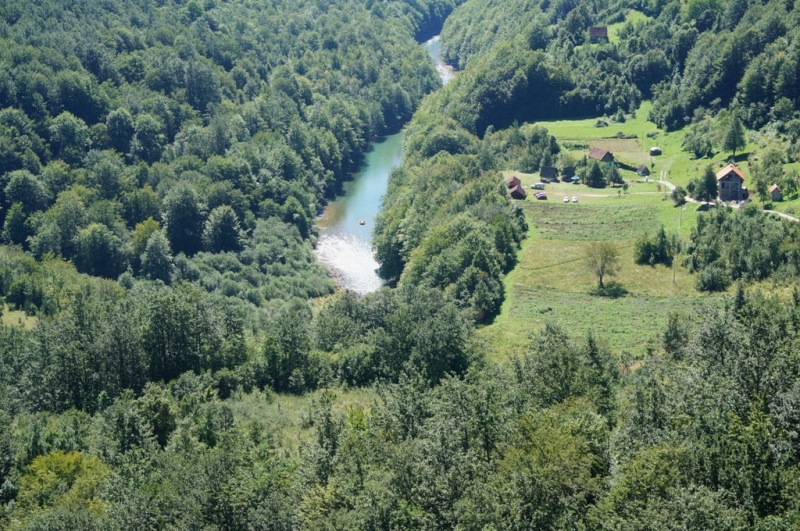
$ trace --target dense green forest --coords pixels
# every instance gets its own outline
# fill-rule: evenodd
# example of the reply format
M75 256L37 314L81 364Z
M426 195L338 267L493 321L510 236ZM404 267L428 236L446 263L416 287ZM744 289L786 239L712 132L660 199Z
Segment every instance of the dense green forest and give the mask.
M621 121L652 99L651 121L665 130L690 127L684 147L699 158L729 147L720 131L743 126L787 141L752 169L758 194L770 183L797 184L781 165L796 155L800 124L800 10L794 2L746 0L551 1L419 0L204 0L90 0L26 2L9 0L0 6L0 290L5 316L0 332L0 529L169 529L731 529L800 528L798 417L800 293L794 286L800 264L797 225L750 209L703 213L684 248L675 247L663 230L636 242L642 263L686 263L700 291L718 291L736 283L735 294L690 313L674 312L641 352L614 352L595 333L580 337L554 323L531 335L524 349L490 361L476 324L497 317L505 296L503 283L529 230L523 211L510 200L501 170L536 172L543 166L575 166L583 176L600 168L573 157L537 120L589 116ZM336 287L313 253L319 212L357 169L371 140L405 126L404 164L393 172L374 233L380 272L391 286L361 298ZM462 71L444 89L428 56L417 44L441 30L445 57ZM590 42L589 26L609 25L610 41ZM780 288L767 295L746 285L768 280ZM341 404L353 392L366 393L359 404Z

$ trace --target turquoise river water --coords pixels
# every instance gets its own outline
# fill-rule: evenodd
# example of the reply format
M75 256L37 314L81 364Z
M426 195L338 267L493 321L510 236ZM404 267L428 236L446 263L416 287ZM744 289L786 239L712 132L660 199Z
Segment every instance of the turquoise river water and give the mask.
M379 212L382 198L386 192L391 170L402 163L403 149L403 131L377 140L366 153L363 165L352 181L344 183L344 194L330 203L319 220L320 234L316 250L318 260L329 268L340 286L361 295L376 291L384 283L377 273L379 265L373 256L372 237L375 218ZM432 57L445 85L454 77L454 71L442 61L438 35L422 45Z

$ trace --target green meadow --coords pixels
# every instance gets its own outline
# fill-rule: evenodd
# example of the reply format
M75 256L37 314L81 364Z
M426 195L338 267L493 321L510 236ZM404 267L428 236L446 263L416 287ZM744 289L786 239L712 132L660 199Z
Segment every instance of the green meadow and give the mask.
M609 123L609 127L595 127L598 118L541 122L575 158L583 157L591 146L611 150L617 158L631 164L645 164L651 167L651 177L647 180L631 171L620 172L629 185L626 193L621 187L595 188L563 182L546 184L547 201L536 200L531 192L526 201L519 201L529 226L529 233L518 255L518 264L505 278L506 298L499 315L479 332L486 340L491 358L499 361L524 349L531 337L547 323L558 323L574 335L587 335L590 330L616 352L634 358L644 353L649 343L657 341L670 311L690 314L703 305L720 303L723 296L703 294L694 289L695 277L684 268L680 256L673 267L635 265L633 258L633 246L640 234L653 232L663 225L668 233L676 233L686 241L696 223L698 204L689 203L681 209L673 206L666 187L653 181L664 171L670 182L684 186L707 165L722 166L726 156L719 154L715 158L696 161L680 148L686 131L662 132L647 120L650 104L645 102L635 115L623 123ZM618 275L612 278L629 292L626 296L615 299L590 295L598 280L586 269L584 257L588 247L596 241L614 241L619 249L620 267ZM518 176L527 191L540 175L507 170L504 176ZM649 147L660 146L664 155L650 157Z

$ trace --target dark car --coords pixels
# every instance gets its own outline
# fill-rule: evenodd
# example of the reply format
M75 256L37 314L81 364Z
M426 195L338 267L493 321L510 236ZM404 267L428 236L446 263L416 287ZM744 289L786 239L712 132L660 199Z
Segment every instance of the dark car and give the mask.
M540 192L534 195L537 200L547 200L547 196L546 193L542 192Z
M541 179L540 177L540 182L543 183L547 184L551 183L551 180L547 178L542 177Z

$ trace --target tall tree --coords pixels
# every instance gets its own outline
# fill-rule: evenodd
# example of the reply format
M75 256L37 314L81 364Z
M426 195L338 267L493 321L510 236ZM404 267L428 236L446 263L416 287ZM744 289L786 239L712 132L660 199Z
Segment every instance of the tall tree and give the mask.
M618 272L619 266L619 253L616 244L612 242L597 242L590 245L586 252L585 261L587 269L598 278L598 289L604 289L603 279L608 276L614 276Z
M126 154L130 151L132 139L135 131L133 118L128 110L123 107L109 113L106 122L107 129L111 146L120 153Z
M126 258L122 243L119 238L104 225L97 223L92 223L79 233L76 241L77 245L77 253L75 259L76 265L80 271L93 275L109 278L115 278L125 270Z
M203 242L205 250L211 252L240 251L242 246L241 242L244 235L241 229L237 215L229 205L222 205L212 210L206 222L203 237Z
M727 129L724 136L722 146L723 150L727 151L731 151L734 159L737 150L746 147L746 141L744 128L737 112L734 111Z
M142 274L149 279L154 280L160 280L169 284L174 267L172 260L172 255L168 239L161 230L157 230L149 236L145 250L140 256Z
M196 191L190 184L183 182L175 186L164 200L164 217L166 221L166 232L173 249L177 253L182 252L191 256L200 250L205 218L205 206L200 200Z
M708 165L705 169L702 177L696 186L695 199L702 202L709 202L714 200L717 198L718 194L716 175L711 165Z
M7 213L4 225L3 236L6 241L12 244L24 245L29 234L26 222L27 218L22 203L14 203Z

